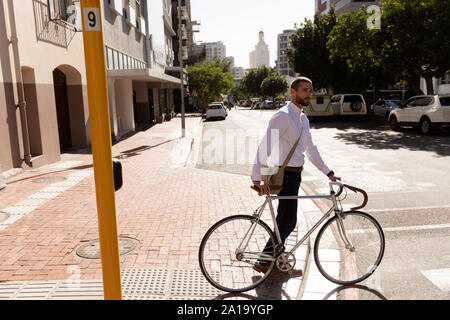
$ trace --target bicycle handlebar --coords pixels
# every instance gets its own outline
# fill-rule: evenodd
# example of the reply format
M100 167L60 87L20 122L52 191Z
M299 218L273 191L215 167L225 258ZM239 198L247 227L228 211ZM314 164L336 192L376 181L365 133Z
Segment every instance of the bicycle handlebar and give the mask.
M359 192L364 196L364 198L363 203L359 206L351 208L350 210L357 210L362 208L365 207L368 201L368 196L366 192L362 189L352 186L346 184L342 184L342 186L341 184L338 192L337 192L335 196L338 197L340 196L344 189L344 187L345 187L351 190L356 193Z
M342 193L345 187L351 190L356 193L358 192L362 194L364 198L363 203L359 206L351 208L350 209L351 211L361 209L366 206L366 205L368 201L368 196L366 192L362 189L352 186L340 182L334 181L336 182L330 182L331 185L339 185L339 191L334 196L339 197ZM259 186L254 185L250 187L255 191L261 196L261 191L259 187Z

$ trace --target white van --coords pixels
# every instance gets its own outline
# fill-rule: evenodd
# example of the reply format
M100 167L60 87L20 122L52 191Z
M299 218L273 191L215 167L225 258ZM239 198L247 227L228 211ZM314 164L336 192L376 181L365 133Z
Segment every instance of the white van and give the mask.
M308 117L325 116L333 116L333 111L331 107L331 98L329 95L323 94L319 94L315 95L311 95L311 101L308 107L304 109L305 113Z
M350 116L359 115L367 115L367 106L363 96L360 94L342 94L340 95L335 95L331 98L332 104L332 108L334 115L339 115L343 116L352 115Z

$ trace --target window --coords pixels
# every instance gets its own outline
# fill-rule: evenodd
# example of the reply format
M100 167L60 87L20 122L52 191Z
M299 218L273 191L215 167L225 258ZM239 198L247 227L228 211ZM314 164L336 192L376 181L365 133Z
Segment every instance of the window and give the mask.
M434 98L432 97L414 97L412 98L406 102L406 106L407 108L418 107L427 106L433 103L434 102Z
M68 22L67 20L70 18L72 19L77 16L74 16L74 8L73 6L75 1L71 0L48 0L48 5L49 15L52 21L53 20L62 20ZM77 22L75 21L69 21L70 23L74 24Z
M450 107L450 97L444 97L440 98L440 100L441 106Z
M356 95L351 95L347 96L344 96L344 101L343 101L344 103L349 102L362 102L362 98L360 96Z
M421 106L428 106L434 103L434 98L432 97L425 97L418 101L418 105Z

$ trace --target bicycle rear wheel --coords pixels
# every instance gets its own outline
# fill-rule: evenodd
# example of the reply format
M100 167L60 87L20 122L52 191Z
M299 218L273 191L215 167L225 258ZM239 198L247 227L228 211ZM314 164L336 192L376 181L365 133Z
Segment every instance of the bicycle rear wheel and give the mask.
M275 251L272 246L269 251L262 253L269 239L275 244L275 238L269 226L261 220L256 220L254 216L240 215L228 217L214 224L207 232L203 238L199 250L199 262L201 270L205 277L214 287L227 292L242 292L250 290L261 284L266 279L273 269L275 264ZM265 275L253 269L255 263L264 261L269 264Z
M329 220L325 224L320 230L316 238L314 248L314 254L315 262L319 270L325 278L337 284L346 285L354 284L362 281L369 277L374 272L381 262L384 252L385 244L385 238L381 227L375 219L366 213L358 211L349 211L341 214L342 219L335 216Z

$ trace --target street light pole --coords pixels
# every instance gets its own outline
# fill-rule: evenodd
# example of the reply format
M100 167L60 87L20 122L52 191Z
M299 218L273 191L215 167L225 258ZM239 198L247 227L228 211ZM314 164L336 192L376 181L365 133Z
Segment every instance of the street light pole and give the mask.
M182 8L181 4L181 0L178 0L178 20L179 26L178 26L179 48L179 57L180 73L181 87L180 85L181 105L181 114L182 132L182 136L184 139L186 130L185 125L185 112L184 91L184 79L183 66L182 35L182 29L181 8Z

